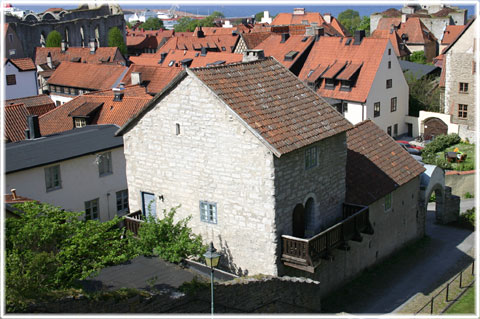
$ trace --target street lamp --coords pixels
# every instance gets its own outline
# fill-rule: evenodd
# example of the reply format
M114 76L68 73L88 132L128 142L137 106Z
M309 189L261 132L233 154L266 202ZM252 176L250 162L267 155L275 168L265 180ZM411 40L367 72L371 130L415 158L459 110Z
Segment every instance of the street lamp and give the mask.
M203 256L205 257L206 265L210 267L211 269L211 313L213 316L214 312L214 285L213 287L214 279L214 268L218 265L221 254L217 253L216 250L213 245L213 242L211 242L209 247L207 251Z

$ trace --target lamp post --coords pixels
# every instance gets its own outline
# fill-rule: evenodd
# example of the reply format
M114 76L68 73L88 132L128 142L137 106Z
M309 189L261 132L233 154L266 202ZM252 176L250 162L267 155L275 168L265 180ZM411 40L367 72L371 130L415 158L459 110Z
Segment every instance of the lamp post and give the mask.
M211 242L209 247L207 251L203 256L205 257L206 265L210 267L211 269L211 313L213 316L214 312L214 285L213 287L214 279L214 268L218 265L221 254L217 253L216 250L213 245L213 242Z

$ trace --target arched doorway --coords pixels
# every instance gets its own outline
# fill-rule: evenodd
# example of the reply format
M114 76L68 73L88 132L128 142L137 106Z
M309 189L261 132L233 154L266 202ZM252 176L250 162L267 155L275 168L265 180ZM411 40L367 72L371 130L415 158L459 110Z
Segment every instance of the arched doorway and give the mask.
M302 204L297 204L294 209L292 217L292 232L294 237L303 238L305 237L305 210Z
M443 186L440 184L436 184L427 195L426 200L427 198L426 206L427 204L426 211L428 215L433 211L435 215L434 219L431 217L430 219L435 220L437 222L441 222L445 207L444 208L445 200L445 194ZM427 215L427 221L428 223L429 216Z
M429 118L424 121L424 136L425 140L430 140L439 135L446 135L448 132L448 128L447 124L440 119L438 118Z
M314 199L311 197L306 201L305 206L305 234L308 238L309 237L313 236L315 232L315 203Z

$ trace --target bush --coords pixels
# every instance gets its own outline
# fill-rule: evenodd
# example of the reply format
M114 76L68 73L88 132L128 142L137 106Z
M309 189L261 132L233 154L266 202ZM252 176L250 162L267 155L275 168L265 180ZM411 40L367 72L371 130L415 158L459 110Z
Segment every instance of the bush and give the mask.
M173 208L169 211L163 210L164 219L158 219L150 215L144 223L143 222L138 232L138 252L147 256L157 255L161 258L171 262L177 263L188 256L195 255L202 255L206 250L206 246L202 244L202 240L201 236L193 234L191 229L187 225L192 216L180 220L175 224L174 219L177 208Z
M55 31L51 31L47 36L45 46L48 47L60 47L61 45L62 39L61 34L57 31L53 30Z
M460 216L460 222L463 222L472 225L474 228L475 226L476 217L475 214L476 209L474 206L473 208L466 211L462 214Z
M440 135L436 137L433 141L426 145L422 153L422 161L427 164L432 164L436 165L445 169L451 169L451 164L442 157L438 157L436 153L444 151L448 147L455 144L459 143L461 140L458 134L453 133L448 135Z
M108 35L108 46L111 47L118 47L118 48L122 54L126 54L127 53L127 49L123 36L121 32L117 27L114 27L109 30Z

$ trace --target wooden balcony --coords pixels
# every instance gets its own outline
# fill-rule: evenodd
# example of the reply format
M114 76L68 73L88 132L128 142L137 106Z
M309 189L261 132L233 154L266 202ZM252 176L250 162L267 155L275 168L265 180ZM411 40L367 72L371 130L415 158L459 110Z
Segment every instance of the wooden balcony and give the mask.
M124 217L124 224L126 229L131 231L135 236L138 234L138 230L140 226L144 221L142 218L143 216L141 211L140 210L135 212L130 213L125 216Z
M369 220L369 212L368 207L349 204L343 204L343 220L322 232L310 238L306 239L286 235L282 235L282 240L283 244L282 251L282 260L285 265L313 273L320 263L322 259L330 260L332 257L331 253L334 248L349 250L348 240L362 241L361 233L369 234L373 234L373 229Z

